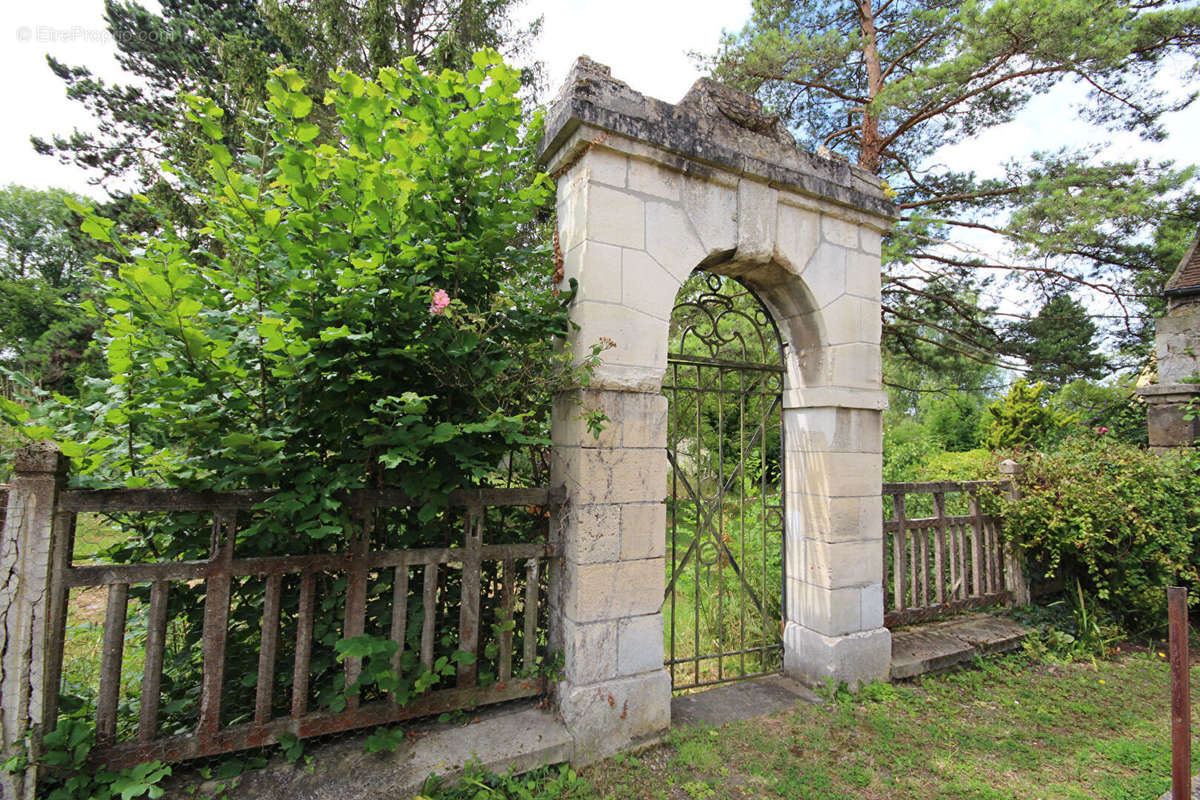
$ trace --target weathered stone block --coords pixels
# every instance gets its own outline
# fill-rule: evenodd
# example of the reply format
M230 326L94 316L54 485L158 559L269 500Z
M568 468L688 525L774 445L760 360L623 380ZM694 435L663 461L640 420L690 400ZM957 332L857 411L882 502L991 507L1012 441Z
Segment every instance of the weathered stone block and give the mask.
M881 453L853 452L836 452L828 453L804 451L788 453L785 480L788 493L833 497L878 497L881 488L882 458Z
M789 575L786 581L785 593L786 601L785 605L786 619L827 636L838 636L859 631L865 629L862 623L863 587L852 587L830 588L811 584Z
M621 248L596 242L584 241L573 247L564 257L563 269L564 279L562 286L568 288L571 277L577 280L577 296L604 303L622 303L621 256Z
M674 201L679 201L681 197L682 177L678 172L668 169L654 163L638 159L631 159L628 174L627 186L632 191L648 194Z
M685 177L682 186L682 198L684 210L701 240L705 256L735 250L737 241L736 217L737 213L737 195L724 187L696 177Z
M560 182L557 201L557 210L559 241L559 247L564 254L571 251L587 239L587 210L588 196L585 186L581 183L566 185Z
M784 664L787 674L808 685L821 686L828 680L845 683L852 689L871 682L888 680L891 655L891 633L883 627L842 636L827 636L794 623L788 623L784 632Z
M666 505L662 503L639 503L620 505L620 558L624 560L663 557L665 553L666 525Z
M821 217L822 236L825 240L845 249L859 249L859 225L827 214Z
M568 619L578 622L589 622L655 614L661 611L665 589L665 564L662 558L649 559L601 564L564 565L563 611Z
M861 600L861 625L863 629L883 628L885 611L884 604L884 594L882 582L877 582L869 585L862 587Z
M847 249L826 241L821 243L807 264L802 277L818 308L823 308L846 292Z
M586 448L615 448L621 445L621 417L616 411L617 398L624 393L600 390L581 389L557 394L553 401L551 419L551 437L553 442L563 446L576 446ZM609 418L598 435L586 425L588 416L596 411Z
M641 449L588 449L573 447L556 447L551 459L552 481L554 485L566 485L569 502L583 504L605 504L651 502L662 502L666 496L667 462L665 450L651 448Z
M777 204L777 222L774 258L792 274L800 275L814 254L820 242L820 228L819 215L809 210L781 203Z
M618 622L617 663L617 672L621 675L634 675L662 668L664 647L663 630L663 617L660 613L645 616L623 619Z
M610 504L590 505L574 504L567 509L562 543L564 560L573 563L605 563L618 560L620 551L620 527L621 521L620 506Z
M610 679L616 674L618 647L618 622L613 620L581 623L565 618L562 622L561 643L564 661L563 674L566 681L574 685L583 685L602 682Z
M616 679L605 683L585 686L559 685L557 692L560 714L574 737L575 744L573 764L580 765L588 764L634 746L651 743L666 733L670 725L670 677L662 668L635 676Z
M666 448L667 399L660 393L585 388L557 393L552 408L551 436L554 443L585 448ZM607 417L598 435L587 426L588 416L597 412Z
M867 226L863 226L859 228L860 248L863 252L878 259L881 257L881 245L882 233L878 230Z
M790 493L787 497L786 527L789 543L812 539L833 543L851 541L879 541L882 536L882 521L878 496L842 498Z
M645 245L645 219L644 204L642 200L625 192L594 184L587 188L586 219L586 235L589 240L630 248L643 249Z
M812 407L808 408L786 408L783 415L785 438L789 446L803 451L882 453L882 414L876 410L839 407Z
M881 330L880 309L879 303L847 293L833 301L820 312L825 324L825 344L836 345L851 343L865 343L877 346L880 341Z
M626 187L626 177L629 159L626 155L606 148L593 147L586 152L581 161L584 180L607 185L611 187L622 188Z
M665 202L649 201L646 205L646 252L672 276L678 284L685 280L707 255L701 237L678 205ZM668 316L674 300L674 295L666 309Z
M829 588L864 587L872 584L881 585L883 573L882 544L880 540L868 541L849 541L830 543L815 539L802 540L801 546L788 549L788 575L811 585Z
M621 394L620 406L617 412L622 420L622 445L627 448L666 448L668 402L666 397L658 393L643 393L627 392Z
M626 307L655 318L669 322L675 299L681 285L680 281L643 250L622 250L620 277L622 289L622 302Z
M737 193L738 211L737 249L734 257L737 261L747 263L764 263L770 260L775 248L778 197L779 193L764 183L743 178L739 181Z
M881 353L878 345L866 343L849 343L829 347L832 363L832 381L834 385L856 388L878 389L881 385Z
M881 260L879 255L860 252L848 252L846 259L846 271L845 288L847 293L879 304L881 297Z
M575 303L572 309L572 320L581 327L577 330L572 330L569 339L576 354L581 357L590 352L591 347L606 338L616 345L602 353L603 365L608 364L653 368L665 371L668 323L664 320L635 312L622 305L584 301Z
M1151 402L1147 404L1148 443L1154 447L1192 447L1200 435L1200 421L1184 419L1185 406L1180 404L1164 404Z

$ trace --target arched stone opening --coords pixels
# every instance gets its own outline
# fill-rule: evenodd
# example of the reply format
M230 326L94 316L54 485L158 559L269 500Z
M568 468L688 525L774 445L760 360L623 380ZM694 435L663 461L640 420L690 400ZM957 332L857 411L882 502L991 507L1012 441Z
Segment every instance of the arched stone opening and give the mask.
M675 692L782 672L785 469L782 416L786 350L772 313L744 280L698 268L682 285L672 310L663 393L667 399L666 591L663 606L665 662Z
M761 297L786 344L782 420L786 457L784 512L787 543L784 660L786 672L812 684L831 678L852 684L887 677L891 638L882 625L882 539L879 495L881 479L880 237L896 216L874 179L851 166L798 152L789 136L749 98L703 80L676 107L642 96L609 76L606 68L581 58L550 114L543 159L558 179L558 234L564 261L564 288L574 285L572 346L584 353L597 341L612 341L589 385L560 395L554 407L552 481L566 487L569 502L558 526L561 557L552 594L553 644L564 651L564 675L555 692L559 710L576 739L575 760L585 762L661 734L670 721L670 680L663 668L663 601L665 585L666 399L662 394L671 311L682 282L698 267L742 281ZM593 437L583 417L594 410L609 418L605 431Z

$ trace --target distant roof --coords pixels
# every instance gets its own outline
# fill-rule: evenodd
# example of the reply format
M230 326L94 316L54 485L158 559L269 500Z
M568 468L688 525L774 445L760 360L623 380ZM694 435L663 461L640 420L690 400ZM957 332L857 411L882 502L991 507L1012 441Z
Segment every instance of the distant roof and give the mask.
M1198 231L1187 250L1179 266L1164 287L1164 293L1170 295L1200 293L1200 231Z

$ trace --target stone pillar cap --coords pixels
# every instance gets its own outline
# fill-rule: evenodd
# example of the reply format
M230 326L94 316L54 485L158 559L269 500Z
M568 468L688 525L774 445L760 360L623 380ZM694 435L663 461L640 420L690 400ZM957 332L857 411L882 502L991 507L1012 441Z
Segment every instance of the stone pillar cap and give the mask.
M14 473L41 473L58 474L65 473L67 468L67 462L56 443L48 441L39 441L18 449L14 455L13 469Z
M1142 397L1149 398L1173 395L1195 396L1200 394L1200 383L1170 383L1166 384L1152 384L1135 388L1136 394Z
M549 165L582 124L651 144L668 152L782 186L895 221L899 216L898 209L885 195L878 176L839 157L814 154L800 149L778 116L765 112L756 97L704 77L695 82L683 99L675 105L646 96L613 77L609 67L582 55L572 66L567 79L547 113L545 135L539 146L539 159Z

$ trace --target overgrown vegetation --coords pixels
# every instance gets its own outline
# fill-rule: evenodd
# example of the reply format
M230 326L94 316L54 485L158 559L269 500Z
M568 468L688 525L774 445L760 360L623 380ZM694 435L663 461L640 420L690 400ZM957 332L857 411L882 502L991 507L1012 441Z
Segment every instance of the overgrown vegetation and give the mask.
M1200 470L1193 454L1164 458L1104 434L1069 438L1053 452L1021 455L1025 473L1020 481L1021 498L1004 510L1005 529L1044 573L1066 577L1069 586L1076 580L1132 633L1160 632L1166 625L1165 585L1200 587L1200 553L1196 546L1200 523Z
M238 154L224 144L221 108L205 97L189 97L187 115L207 138L204 170L168 166L165 176L202 209L205 226L196 232L146 198L138 200L158 222L153 234L130 233L76 202L85 229L108 249L103 298L83 307L103 322L100 340L112 377L92 380L80 401L33 394L0 403L5 420L29 438L56 437L79 469L73 480L81 486L162 485L199 489L273 488L280 493L241 520L236 548L241 556L342 550L369 522L342 504L343 489L399 487L414 503L373 517L371 545L382 549L449 545L461 532L444 499L459 486L542 481L551 391L563 383L584 380L590 360L558 346L567 326L564 299L552 295L550 244L529 236L554 189L531 158L541 123L522 109L520 74L484 50L467 73L424 74L412 59L369 80L348 72L335 75L320 115L297 72L281 68L268 83L262 137ZM364 636L343 639L347 576L317 575L309 699L312 706L338 711L353 690L366 702L390 693L401 701L440 687L468 657L448 631L436 636L432 671L419 664L421 618L456 616L462 587L458 571L442 570L435 607L425 607L418 586L409 596L406 647L397 671L385 629L391 614L392 572L370 577ZM195 726L202 661L200 642L206 583L172 585L159 733L184 733ZM210 551L209 516L181 513L113 518L121 534L101 556L119 562L205 559ZM259 577L234 580L227 645L223 724L236 723L252 705L264 587ZM61 728L68 738L95 713L95 675L67 671ZM539 509L488 510L487 528L515 540L545 536L547 521ZM500 618L485 609L477 668L481 686L495 681ZM131 668L138 659L149 586L132 587L126 652ZM129 686L118 710L118 740L131 736L138 712L137 686ZM67 797L87 797L103 774L47 785ZM281 708L294 681L284 643L274 700ZM357 685L346 687L342 660L352 657L365 661ZM299 581L284 579L282 607L296 608ZM517 678L553 672L551 662L514 669ZM499 566L484 565L482 583L498 593ZM296 621L283 620L282 642L294 642ZM328 142L320 140L318 122L334 127ZM511 631L517 652L523 650L524 631ZM535 634L544 648L545 623L539 620Z

